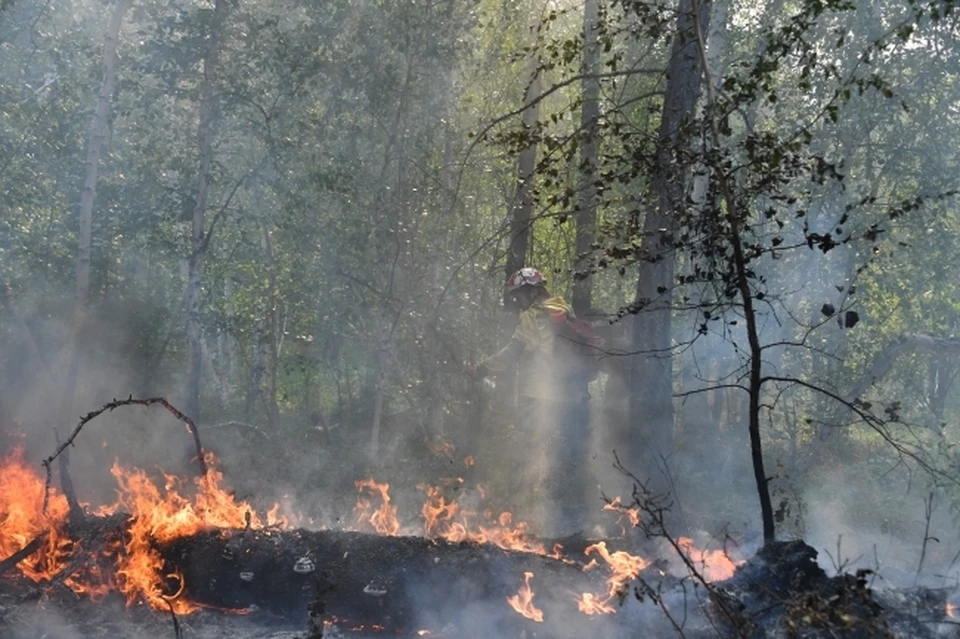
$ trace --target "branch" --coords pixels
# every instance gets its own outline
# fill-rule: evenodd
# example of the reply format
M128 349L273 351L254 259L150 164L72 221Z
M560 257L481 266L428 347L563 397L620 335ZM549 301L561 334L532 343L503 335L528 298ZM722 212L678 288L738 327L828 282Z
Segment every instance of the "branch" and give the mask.
M193 437L197 453L197 459L202 476L206 475L207 468L199 435L197 428L193 420L169 403L165 398L159 397L139 399L135 399L131 396L124 400L113 400L100 408L83 416L68 438L58 445L54 453L43 461L42 464L46 470L46 479L42 512L46 512L51 480L52 464L72 443L86 424L105 412L110 411L122 406L133 405L151 406L156 405L162 406L180 420L184 422Z
M855 414L860 420L871 428L899 454L914 461L924 470L934 476L943 478L955 485L960 486L960 479L951 476L935 468L928 462L920 457L918 453L911 450L904 444L896 440L884 427L888 422L870 412L855 399L851 401L820 386L792 377L766 376L761 379L761 384L772 381L798 385L820 394L835 401Z
M222 218L237 191L249 175L244 175L236 182L230 192L222 203L218 210L211 221L210 225L203 237L199 247L195 253L194 258L198 254L204 254L207 250L217 222Z
M844 401L851 402L863 394L867 389L885 376L892 368L898 358L914 351L948 353L960 353L960 340L954 338L946 339L933 337L922 334L914 334L904 333L899 339L891 343L878 355L862 377L844 397Z
M20 550L0 562L0 575L2 575L8 570L30 556L39 549L42 544L47 540L47 532L42 532Z

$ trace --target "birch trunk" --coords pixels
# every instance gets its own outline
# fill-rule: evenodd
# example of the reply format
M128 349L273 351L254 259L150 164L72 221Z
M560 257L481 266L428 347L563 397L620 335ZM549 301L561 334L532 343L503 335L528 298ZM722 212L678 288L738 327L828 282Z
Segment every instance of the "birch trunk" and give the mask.
M199 163L192 227L191 249L186 300L186 330L188 342L188 372L185 393L185 411L196 423L200 423L200 385L203 361L201 339L202 326L201 319L201 294L206 247L205 236L205 217L208 195L208 181L212 157L212 137L211 124L213 112L215 74L219 59L221 29L226 7L226 0L215 0L213 24L203 61L203 71L200 89L199 122L198 131Z
M678 224L675 213L682 207L688 179L688 168L677 159L677 150L686 146L688 137L684 129L694 116L701 89L702 68L697 36L698 22L700 33L707 33L710 3L698 3L693 0L680 0L677 23L667 71L667 81L658 140L656 170L652 178L655 201L645 217L640 255L641 267L636 290L636 302L643 307L633 321L633 348L640 353L632 363L632 387L629 432L623 433L621 445L627 454L627 463L646 464L651 467L642 472L652 472L652 466L669 457L673 447L674 412L673 399L673 362L671 350L671 293L675 277L675 258L673 243Z
M264 246L267 263L267 330L268 336L266 341L269 347L266 363L267 367L267 394L265 402L268 423L272 429L276 428L279 417L279 411L277 402L279 355L282 342L282 334L279 317L275 278L274 247L273 239L269 229L263 228Z
M99 163L117 76L117 44L124 17L132 4L132 0L117 0L104 38L103 53L103 76L95 111L91 124L87 148L85 178L80 200L75 302L73 325L70 348L70 361L66 375L62 397L64 417L72 413L71 407L76 387L81 357L80 348L86 328L89 302L93 211L98 177Z

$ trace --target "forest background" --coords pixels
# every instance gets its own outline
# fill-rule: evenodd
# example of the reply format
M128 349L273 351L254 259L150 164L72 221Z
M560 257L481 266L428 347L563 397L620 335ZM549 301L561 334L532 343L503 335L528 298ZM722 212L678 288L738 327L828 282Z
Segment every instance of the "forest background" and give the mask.
M391 482L399 509L415 521L420 480L460 475L464 492L479 481L491 509L509 508L519 471L507 434L519 425L511 380L477 384L463 368L506 342L513 319L501 306L503 280L518 266L533 265L607 337L603 373L591 386L594 471L606 495L628 494L631 482L613 468L616 456L629 471L672 493L677 525L755 546L773 527L865 565L910 573L922 563L945 575L960 546L955 524L960 504L956 325L960 320L958 184L960 29L952 2L780 0L638 1L278 0L150 1L2 0L0 25L0 422L9 443L25 438L34 457L46 456L83 413L116 397L164 395L196 420L206 444L218 451L237 493L266 501L285 495L323 524L348 518L363 476ZM82 499L111 489L105 469L117 455L143 466L188 467L190 443L168 416L132 411L92 424L73 455Z

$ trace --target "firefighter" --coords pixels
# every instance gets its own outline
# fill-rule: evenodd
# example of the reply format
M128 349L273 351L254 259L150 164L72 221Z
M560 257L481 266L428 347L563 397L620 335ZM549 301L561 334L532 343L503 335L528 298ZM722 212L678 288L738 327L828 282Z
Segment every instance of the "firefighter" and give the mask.
M517 388L522 448L528 451L547 450L547 456L542 481L542 491L530 485L523 487L528 496L544 495L546 513L555 534L564 535L582 531L586 524L586 506L589 414L588 375L580 358L567 344L560 332L574 316L570 307L561 297L550 295L545 278L538 269L526 267L517 271L507 279L504 292L504 304L519 312L519 322L507 346L467 371L478 377L496 376L518 365Z

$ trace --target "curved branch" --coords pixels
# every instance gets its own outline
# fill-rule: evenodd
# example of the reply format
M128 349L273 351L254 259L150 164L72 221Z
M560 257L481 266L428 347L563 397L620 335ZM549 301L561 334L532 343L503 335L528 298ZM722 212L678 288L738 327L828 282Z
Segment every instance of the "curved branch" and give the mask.
M881 380L893 367L896 361L902 356L916 352L960 353L960 339L954 338L938 338L923 334L914 334L904 333L895 341L890 344L874 358L873 362L864 374L843 398L847 402L852 402L863 394L868 388Z
M83 416L71 434L61 443L57 447L52 455L43 460L42 464L46 471L46 482L44 490L43 512L46 512L51 480L52 464L76 438L86 424L105 412L111 411L121 406L136 405L148 406L159 405L163 407L187 425L188 431L192 434L196 449L198 462L201 476L207 475L207 466L197 428L193 420L171 404L164 398L160 397L135 399L131 396L121 401L115 399L96 410L90 412Z

